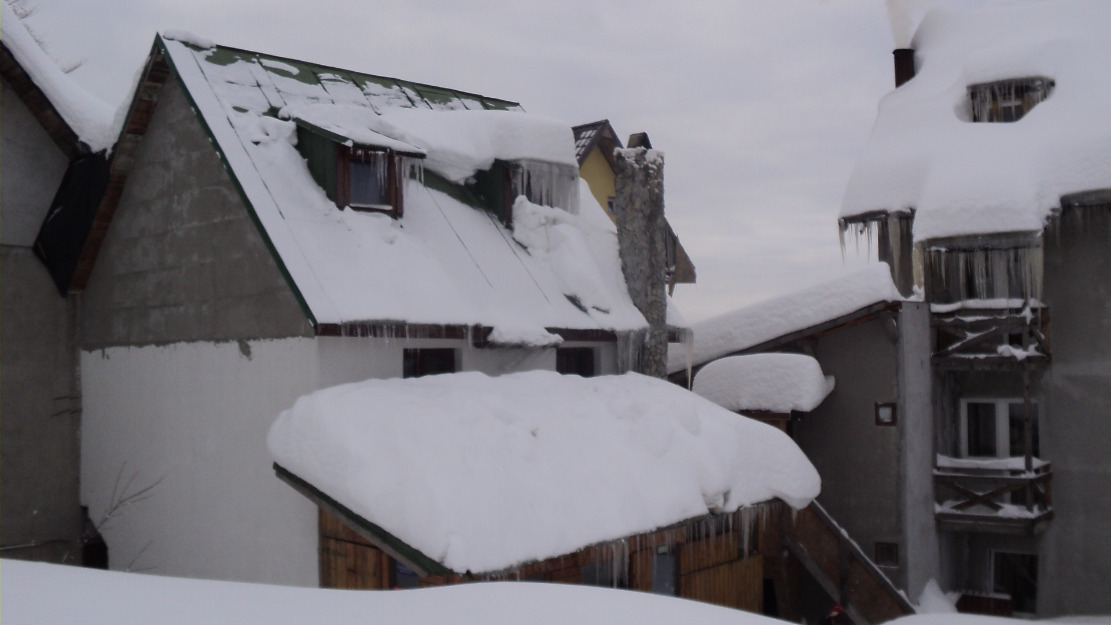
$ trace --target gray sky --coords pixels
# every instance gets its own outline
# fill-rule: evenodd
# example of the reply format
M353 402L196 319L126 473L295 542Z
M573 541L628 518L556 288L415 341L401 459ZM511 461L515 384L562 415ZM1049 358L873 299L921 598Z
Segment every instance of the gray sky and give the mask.
M893 88L892 39L883 0L538 0L453 2L442 0L319 0L315 3L269 0L28 0L38 8L26 22L62 64L85 60L70 76L112 106L121 103L158 30L183 29L222 44L520 101L526 110L577 124L608 118L621 137L644 130L664 153L667 215L698 268L698 285L678 285L675 299L688 320L697 320L826 278L843 267L835 220L851 168L869 135L879 98Z

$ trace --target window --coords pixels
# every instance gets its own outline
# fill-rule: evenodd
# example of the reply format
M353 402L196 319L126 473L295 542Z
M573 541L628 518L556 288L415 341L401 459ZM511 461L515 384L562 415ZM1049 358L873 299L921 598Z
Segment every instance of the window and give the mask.
M652 582L651 593L672 596L677 595L678 577L678 570L676 554L674 550L666 545L657 548L653 555L652 566Z
M877 403L875 406L875 424L881 426L892 426L896 425L896 404L892 403Z
M407 567L399 561L391 559L392 564L391 577L391 588L396 589L409 589L418 588L419 584L419 577L417 573Z
M875 542L875 563L879 566L884 566L895 567L899 566L899 547L897 543L887 542Z
M1025 455L1025 404L1022 399L967 399L961 401L960 430L960 456L965 457L986 457L1005 458ZM1040 445L1038 431L1038 407L1036 403L1031 403L1032 415L1032 445L1031 454L1037 457L1040 453Z
M562 374L573 374L592 378L595 374L595 349L587 347L562 347L556 349L556 371Z
M970 104L971 119L975 122L1014 122L1019 120L1036 105L1047 98L1055 84L1053 80L1042 77L1029 77L969 85L968 89Z
M616 588L628 588L627 570L622 566L622 558L616 558L592 562L582 566L581 571L582 584L586 585Z
M350 207L357 210L384 212L399 218L404 211L402 190L405 180L411 176L421 177L421 154L398 152L390 148L364 145L353 145L350 140L306 121L297 119L297 148L305 159L312 177L323 189L328 197L340 208Z
M1010 595L1013 613L1036 614L1037 579L1037 556L1032 554L1021 554L1001 552L992 552L992 591L997 593Z
M397 217L403 214L403 204L401 190L403 179L402 171L406 168L405 158L391 151L377 150L339 146L336 197L336 204L341 207L349 206L357 210L386 212Z
M457 350L450 348L405 348L403 355L403 377L408 378L447 373L454 373L458 367Z

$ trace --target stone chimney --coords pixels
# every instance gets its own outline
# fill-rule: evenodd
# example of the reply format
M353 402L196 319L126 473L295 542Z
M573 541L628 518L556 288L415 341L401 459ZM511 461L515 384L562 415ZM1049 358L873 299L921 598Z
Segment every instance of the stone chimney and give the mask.
M647 320L649 326L639 358L634 361L633 370L650 376L665 377L667 372L666 283L666 223L664 219L663 154L655 150L639 147L615 150L615 190L614 211L616 215L619 247L622 269L631 299Z

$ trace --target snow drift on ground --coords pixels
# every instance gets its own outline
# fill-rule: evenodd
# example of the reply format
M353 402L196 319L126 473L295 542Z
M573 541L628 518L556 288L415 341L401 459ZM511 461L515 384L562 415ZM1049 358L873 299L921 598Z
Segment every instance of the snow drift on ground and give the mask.
M839 317L876 303L903 300L890 278L888 266L883 263L875 263L849 271L834 279L692 324L693 342L690 346L672 345L669 351L668 372L673 373L681 371L689 365L701 365L713 359L749 348L792 332L810 327Z
M410 379L372 380L330 388L302 397L274 423L267 442L275 462L358 514L456 572L493 572L534 560L570 553L588 545L641 533L720 510L728 512L777 497L797 508L807 505L820 491L819 475L792 440L775 428L738 416L669 382L636 374L587 378L536 371L493 377L474 372Z
M411 625L481 624L488 625L546 625L636 623L643 625L686 623L744 625L766 625L783 622L754 614L692 601L637 592L572 585L515 582L483 583L405 591L363 591L312 589L122 573L5 559L0 564L0 585L3 589L3 618L5 625L51 625L80 623L84 625L303 625L309 623L348 624L389 623Z
M112 108L79 86L67 76L33 38L7 1L0 1L0 38L37 87L42 91L67 124L81 140L95 153L114 146L118 130L113 124L114 112Z
M692 390L699 395L727 409L735 411L756 410L786 413L793 411L809 412L815 409L834 388L834 377L824 375L817 360L804 354L769 353L722 358L711 362L701 369L694 380Z
M916 241L955 235L1041 230L1063 194L1111 187L1111 44L1106 28L1111 22L1111 4L1103 0L1054 0L1035 2L996 4L975 10L934 9L923 19L912 44L916 52L917 76L882 100L872 136L850 179L842 207L842 216L853 216L877 210L900 211L915 209L914 236ZM1050 96L1015 123L971 123L967 89L970 84L1034 76L1044 76L1057 83Z

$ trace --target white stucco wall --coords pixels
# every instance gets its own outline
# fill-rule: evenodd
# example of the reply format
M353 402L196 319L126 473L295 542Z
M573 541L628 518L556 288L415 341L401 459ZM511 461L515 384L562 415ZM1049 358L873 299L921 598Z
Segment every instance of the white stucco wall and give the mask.
M109 545L110 567L171 575L310 586L318 585L316 508L274 475L265 439L273 420L300 396L320 388L375 377L400 377L405 347L459 347L461 369L492 373L555 368L554 350L477 349L460 340L420 340L324 337L275 340L177 343L165 346L121 347L81 352L81 381L84 397L81 454L81 497L95 523L101 521L122 491L130 493L160 480L144 500L122 507L101 530ZM599 371L612 372L613 349L600 348Z

